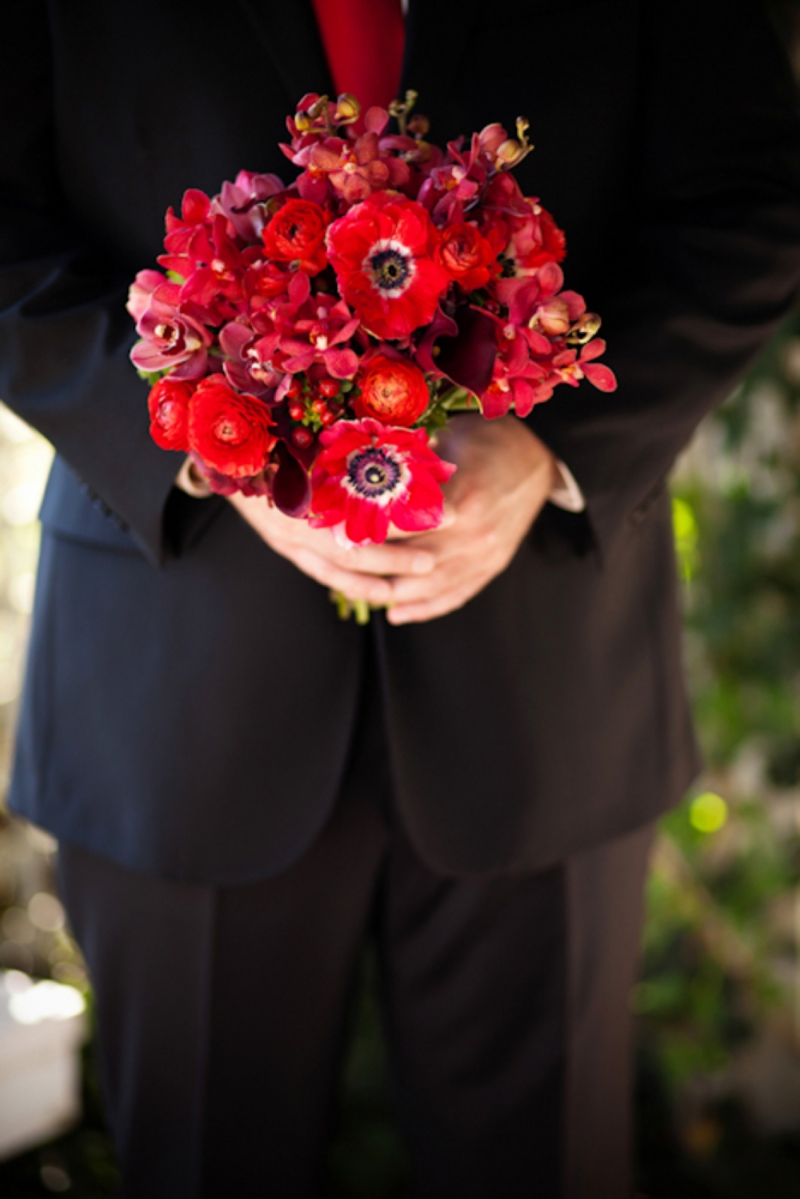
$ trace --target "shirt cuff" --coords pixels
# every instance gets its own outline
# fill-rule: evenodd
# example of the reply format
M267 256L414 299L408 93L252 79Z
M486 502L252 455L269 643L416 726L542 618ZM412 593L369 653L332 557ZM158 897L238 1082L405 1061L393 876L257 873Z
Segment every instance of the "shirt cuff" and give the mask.
M174 480L174 485L187 494L195 498L207 498L212 494L211 489L206 481L194 465L191 458L187 456Z
M558 507L568 511L577 513L585 510L586 505L583 493L569 469L562 461L557 459L556 463L559 479L553 487L548 497L549 501Z

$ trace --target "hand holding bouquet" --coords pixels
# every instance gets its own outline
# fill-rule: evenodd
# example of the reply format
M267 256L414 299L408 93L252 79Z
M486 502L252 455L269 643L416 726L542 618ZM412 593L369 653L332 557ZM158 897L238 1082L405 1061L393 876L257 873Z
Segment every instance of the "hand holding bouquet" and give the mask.
M576 293L563 289L564 234L536 198L524 197L511 171L529 152L526 121L519 119L514 139L497 123L441 149L427 141L428 121L410 114L416 96L410 92L403 103L367 110L357 134L361 113L356 98L306 95L287 122L291 142L280 147L301 173L288 188L277 176L242 171L212 199L194 188L185 192L180 217L168 210L162 271L141 270L131 288L128 307L140 334L130 358L152 385L149 398L152 437L164 449L187 452L214 492L265 496L286 514L332 530L344 544L382 543L392 527L411 532L437 528L443 519L442 485L456 468L440 459L432 446L452 413L472 408L491 420L512 411L523 418L562 382L575 386L584 378L606 392L617 385L611 370L596 361L606 346L596 335L601 323Z

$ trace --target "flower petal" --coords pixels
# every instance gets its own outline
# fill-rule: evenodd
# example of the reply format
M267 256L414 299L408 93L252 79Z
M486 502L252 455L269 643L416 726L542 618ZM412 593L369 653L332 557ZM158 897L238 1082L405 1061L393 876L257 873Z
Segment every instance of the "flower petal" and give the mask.
M610 392L615 391L618 385L617 380L613 372L606 366L602 364L592 363L582 364L582 369L585 376L595 387L604 392Z

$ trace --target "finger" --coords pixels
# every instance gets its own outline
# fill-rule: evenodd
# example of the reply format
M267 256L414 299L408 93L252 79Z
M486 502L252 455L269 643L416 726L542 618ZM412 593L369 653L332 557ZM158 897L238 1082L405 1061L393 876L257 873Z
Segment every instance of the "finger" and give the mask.
M350 549L339 549L335 555L335 562L345 569L377 575L390 576L423 575L430 573L437 563L433 553L410 546L387 542L381 545L357 547Z
M440 564L438 569L425 578L415 578L408 576L392 580L390 603L393 607L419 603L436 602L440 596L456 591L470 590L474 593L485 585L493 575L482 567L478 569L473 561L466 559L459 561L450 561Z
M385 580L377 577L341 569L328 559L320 556L307 549L300 549L293 555L292 560L297 567L316 581L326 587L341 592L350 599L360 599L376 604L387 604L391 597L390 584Z
M449 529L455 524L458 517L458 511L456 505L445 499L442 522L439 527L441 529Z
M453 591L449 591L429 602L390 607L387 612L387 619L390 624L398 626L410 623L420 623L446 615L460 608L477 593L473 590L458 589Z

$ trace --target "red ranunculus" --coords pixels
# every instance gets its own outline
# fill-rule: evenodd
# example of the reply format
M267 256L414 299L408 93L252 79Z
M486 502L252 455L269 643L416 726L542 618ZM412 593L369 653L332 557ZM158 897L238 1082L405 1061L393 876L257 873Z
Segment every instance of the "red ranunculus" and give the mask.
M391 525L406 531L419 531L434 528L441 524L443 513L443 496L440 484L448 479L456 468L438 457L429 445L426 431L387 427L370 418L358 421L339 421L319 436L324 448L315 460L312 474L311 527L339 527L349 541L356 544L383 543Z
M267 256L273 260L296 263L298 268L310 275L315 275L325 268L327 261L325 250L326 215L321 206L311 201L301 200L288 200L271 219L263 230L262 236Z
M411 426L420 418L430 402L428 387L423 372L414 364L404 359L395 359L380 354L370 362L359 381L360 395L355 405L359 416L371 417L389 425L405 427Z
M270 431L274 423L264 402L250 395L237 393L222 375L216 374L203 379L197 387L189 405L189 448L198 454L202 461L219 473L232 478L242 478L258 474L265 466L277 439Z
M169 450L184 451L188 450L188 415L189 403L195 390L194 384L166 377L157 382L149 393L148 406L151 419L150 432L153 439L160 447Z
M466 293L484 287L492 276L498 273L497 255L494 245L478 231L475 226L466 222L456 222L445 227L441 232L441 241L439 249L439 259L449 274Z
M431 321L439 300L450 284L450 275L435 258L439 235L425 208L419 203L392 192L379 190L330 225L327 238L329 259L336 273L342 297L357 312L368 331L382 339L399 339Z

